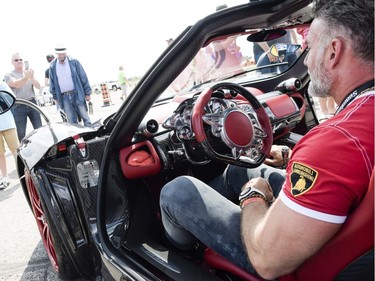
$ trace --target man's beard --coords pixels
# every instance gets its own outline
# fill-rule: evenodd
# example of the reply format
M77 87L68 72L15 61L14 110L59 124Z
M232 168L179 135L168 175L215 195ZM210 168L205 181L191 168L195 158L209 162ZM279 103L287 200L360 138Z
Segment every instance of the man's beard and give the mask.
M66 59L66 56L62 57L57 59L60 61L60 63L64 63Z
M310 94L315 97L319 97L324 98L331 96L329 94L332 84L332 80L328 72L324 66L323 65L323 53L320 54L319 53L315 62L315 67L310 73L310 83L308 89L309 94Z

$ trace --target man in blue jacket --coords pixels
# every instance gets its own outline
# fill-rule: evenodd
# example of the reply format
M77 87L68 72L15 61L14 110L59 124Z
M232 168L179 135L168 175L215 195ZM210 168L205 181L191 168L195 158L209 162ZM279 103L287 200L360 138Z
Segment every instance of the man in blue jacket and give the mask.
M82 119L85 126L90 126L91 122L87 110L86 101L90 101L91 97L91 88L86 74L82 66L78 60L66 55L67 51L65 46L61 45L56 45L55 50L57 57L51 64L49 69L50 83L50 92L53 96L54 99L65 113L69 123L78 123L79 115Z

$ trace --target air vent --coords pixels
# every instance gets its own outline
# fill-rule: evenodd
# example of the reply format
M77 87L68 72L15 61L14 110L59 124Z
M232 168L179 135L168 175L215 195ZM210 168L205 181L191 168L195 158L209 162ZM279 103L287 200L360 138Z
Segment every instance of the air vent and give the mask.
M140 125L138 129L140 134L144 135L145 137L149 137L156 133L158 130L159 126L158 122L154 119L151 119L146 122L144 122Z

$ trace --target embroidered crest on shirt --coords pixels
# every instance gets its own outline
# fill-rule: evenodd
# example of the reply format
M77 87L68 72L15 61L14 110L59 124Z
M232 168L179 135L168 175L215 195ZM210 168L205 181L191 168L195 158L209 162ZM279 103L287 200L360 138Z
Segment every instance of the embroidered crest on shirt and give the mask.
M296 162L294 162L292 166L292 172L290 176L291 186L291 191L292 195L297 196L301 195L307 192L308 191L313 187L318 175L318 172L311 168L303 164Z

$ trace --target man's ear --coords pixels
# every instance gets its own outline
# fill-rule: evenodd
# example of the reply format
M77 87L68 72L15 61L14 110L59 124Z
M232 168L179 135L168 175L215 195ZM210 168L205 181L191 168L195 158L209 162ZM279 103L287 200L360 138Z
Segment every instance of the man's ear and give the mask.
M332 68L333 68L343 59L345 50L345 41L341 38L337 37L339 38L334 38L331 42L328 49L329 55L329 63Z

